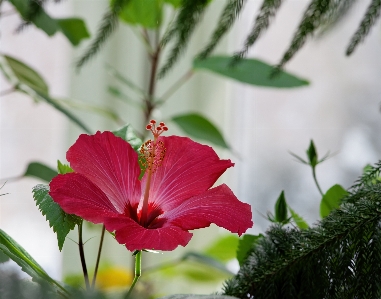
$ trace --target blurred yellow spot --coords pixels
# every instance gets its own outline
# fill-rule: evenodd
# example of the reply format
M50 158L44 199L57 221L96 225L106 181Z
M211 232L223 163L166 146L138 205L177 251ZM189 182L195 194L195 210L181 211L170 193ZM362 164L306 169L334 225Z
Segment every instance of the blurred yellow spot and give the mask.
M100 270L99 271L97 277L96 284L99 289L104 289L102 290L121 287L125 288L131 285L133 278L133 274L129 271L123 268L119 267L111 267Z

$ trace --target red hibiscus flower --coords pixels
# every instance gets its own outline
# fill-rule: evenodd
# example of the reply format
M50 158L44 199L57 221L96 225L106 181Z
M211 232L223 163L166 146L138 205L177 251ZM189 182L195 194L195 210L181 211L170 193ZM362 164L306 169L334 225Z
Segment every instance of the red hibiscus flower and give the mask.
M138 155L128 143L110 132L98 132L94 135L81 135L67 153L67 159L75 172L56 176L50 183L50 195L66 213L74 214L94 223L103 223L108 231L115 232L115 237L118 242L125 245L129 251L146 249L163 250L174 250L178 245L186 246L192 236L189 230L206 227L213 223L240 235L253 225L250 206L239 201L233 193L225 184L211 188L224 171L233 165L230 160L220 160L212 148L195 142L188 138L175 136L163 137L158 135L166 128L162 122L157 128L154 123L146 127L153 132L155 139L144 144L142 149L143 161L148 166L141 182L139 176L141 171L138 162Z

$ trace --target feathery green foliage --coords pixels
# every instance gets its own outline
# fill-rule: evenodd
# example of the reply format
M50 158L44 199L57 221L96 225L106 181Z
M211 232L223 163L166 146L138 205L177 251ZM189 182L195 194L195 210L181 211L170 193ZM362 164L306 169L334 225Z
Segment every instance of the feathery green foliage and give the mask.
M209 56L223 36L225 35L234 23L236 19L240 13L245 4L247 0L230 0L226 5L222 13L218 22L218 26L215 30L209 43L205 48L198 56L201 60Z
M116 0L112 2L110 8L104 15L101 21L95 38L85 52L79 59L76 63L77 70L79 69L93 57L101 48L117 27L119 23L118 18L119 13L123 7L127 5L130 0Z
M370 298L381 298L381 229L380 225L381 215L381 183L377 180L381 167L380 163L368 171L356 182L343 202L339 209L335 210L315 227L302 231L296 228L284 228L274 225L256 245L252 247L244 264L238 274L224 285L224 294L244 298L266 299L279 298Z
M177 17L171 28L168 32L163 38L162 45L163 46L173 39L176 39L175 44L172 48L166 61L164 65L161 69L158 76L160 78L164 76L172 67L176 62L181 54L185 49L194 30L194 29L199 22L208 4L209 0L184 0L181 7Z
M369 33L370 29L375 23L380 14L381 6L381 0L372 0L372 1L367 10L359 27L356 32L353 36L347 49L346 54L347 55L351 55L359 43L364 40L364 39L367 35Z
M234 60L237 61L241 58L246 56L249 48L254 44L259 37L263 31L267 29L270 23L271 18L273 18L278 10L283 0L264 0L255 21L251 31L249 35L246 39L243 49L235 54Z
M294 55L303 45L308 37L312 35L325 18L331 6L331 3L335 0L312 0L308 7L304 13L303 18L292 40L291 44L278 65L276 69L281 69L285 63L289 61Z

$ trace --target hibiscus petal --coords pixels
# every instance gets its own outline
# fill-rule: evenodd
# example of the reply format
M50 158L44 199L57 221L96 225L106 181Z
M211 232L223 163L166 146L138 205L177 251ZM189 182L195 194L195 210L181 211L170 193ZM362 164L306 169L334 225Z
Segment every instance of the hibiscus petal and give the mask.
M186 137L170 136L168 137L160 137L159 140L164 142L166 153L162 163L152 175L149 202L160 207L162 210L169 210L177 206L187 199L194 196L202 193L209 189L224 172L228 168L234 165L230 160L220 160L216 153L211 147L197 143ZM146 187L147 175L147 171L142 180L142 188Z
M115 208L104 193L95 185L83 175L76 173L70 173L56 176L50 183L50 195L56 203L58 203L65 212L69 214L74 214L81 217L86 220L96 223L102 223L105 217L113 216L118 213Z
M168 226L164 228L148 229L141 226L130 218L121 215L118 217L106 218L104 223L107 230L110 231L115 231L115 237L118 242L125 245L128 250L132 251L145 249L169 251L173 250L180 245L182 246L186 246L192 237L192 233L187 232L176 226Z
M209 190L200 195L191 198L172 210L163 214L160 218L164 218L168 220L164 226L169 225L175 225L185 230L191 230L206 227L213 223L234 233L242 234L249 228L253 226L251 209L250 205L239 201L227 185L224 184Z
M95 135L88 135L82 134L71 148L67 151L67 159L70 163L71 167L77 172L85 176L102 190L107 196L119 212L122 213L127 203L133 205L139 202L141 191L140 182L138 179L140 172L137 153L133 149L127 142L108 131L102 133L98 131Z

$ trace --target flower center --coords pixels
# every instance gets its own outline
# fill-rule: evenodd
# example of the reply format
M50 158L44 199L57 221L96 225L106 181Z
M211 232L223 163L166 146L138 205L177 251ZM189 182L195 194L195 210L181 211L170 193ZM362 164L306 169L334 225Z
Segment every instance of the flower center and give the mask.
M167 126L161 121L157 127L155 120L151 120L149 124L145 128L153 133L154 140L149 140L145 142L142 146L140 150L140 156L139 160L148 173L146 183L143 200L141 215L140 221L141 225L146 226L148 218L148 202L151 179L152 175L162 163L163 159L164 159L166 150L162 141L158 141L158 138L163 132L168 130Z

